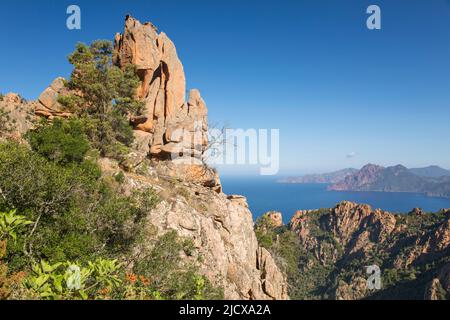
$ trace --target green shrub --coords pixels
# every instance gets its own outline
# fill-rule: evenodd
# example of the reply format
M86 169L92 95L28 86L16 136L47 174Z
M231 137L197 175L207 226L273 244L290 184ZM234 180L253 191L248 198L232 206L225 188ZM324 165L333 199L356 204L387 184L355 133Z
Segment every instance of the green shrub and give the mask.
M34 131L30 131L27 135L28 140L33 150L50 160L54 161L61 164L66 164L74 162L79 164L83 161L86 154L89 149L89 143L84 132L82 124L79 120L70 120L64 121L59 119L55 119L52 125L45 125Z
M117 183L122 184L123 184L125 180L125 176L123 172L124 171L119 171L118 173L114 175L114 178Z
M101 151L101 155L117 158L121 158L123 149L120 145L130 146L133 141L132 129L127 116L131 114L138 114L142 111L144 104L134 98L136 90L140 83L135 66L129 65L122 70L112 64L112 43L104 40L97 40L89 46L80 43L69 57L69 61L74 67L70 80L65 84L68 88L77 93L60 97L58 101L67 108L84 119L88 136L94 147Z
M180 255L183 251L188 254L194 250L192 240L184 240L177 236L176 232L172 231L154 240L154 245L149 255L139 259L134 269L139 275L125 271L125 264L121 263L116 259L109 259L101 257L83 263L67 261L63 262L57 261L51 263L45 260L38 262L32 262L30 268L26 267L19 272L12 272L9 268L8 261L2 261L6 252L5 241L9 239L16 240L26 237L26 228L33 228L33 222L25 220L24 216L17 215L14 210L10 212L0 212L0 299L47 299L51 300L72 299L189 299L197 300L210 299L223 299L223 293L221 288L214 288L206 278L200 275L194 264L181 262Z
M7 133L11 131L12 127L10 122L11 118L10 117L10 113L6 111L3 107L0 106L0 134L3 133Z
M158 198L151 189L128 196L120 195L101 179L101 173L97 165L87 161L81 163L62 166L43 157L24 146L13 143L0 144L0 189L2 193L0 197L0 210L14 208L28 219L36 222L36 227L18 242L10 252L11 264L12 268L21 268L32 259L46 259L51 263L68 260L87 261L102 255L107 256L126 252L139 237L145 215L157 203Z
M25 228L28 225L32 224L33 222L28 220L23 216L17 215L16 210L12 210L8 212L0 212L0 241L5 239L10 238L15 241L17 241L18 232Z
M265 214L257 218L254 229L255 229L255 233L258 240L259 245L267 249L271 248L276 237L275 227L269 217Z
M192 264L183 263L180 257L181 252L185 252L185 254L190 254L192 250L192 243L180 238L175 231L170 231L158 239L150 253L138 261L133 270L135 274L141 275L151 280L147 289L154 296L157 292L157 296L162 299L174 299L178 300L195 299L199 300L208 299L219 299L223 298L223 291L219 288L214 288L208 280L204 277L199 275L196 266Z
M8 261L4 261L7 254L8 241L12 240L15 244L19 236L20 236L25 232L26 228L32 224L32 222L27 220L24 216L17 215L15 209L8 212L4 212L0 211L0 300L4 300L13 297L17 297L22 286L22 282L25 276L24 272L13 272L10 267Z
M90 141L91 147L99 150L101 155L107 157L122 160L123 156L129 152L129 147L133 141L134 137L132 128L129 124L127 119L123 117L116 112L111 112L103 117L103 119L98 118L86 115L80 117L80 121L82 121L84 131Z
M25 280L25 286L30 291L30 295L42 299L50 300L73 299L94 299L99 298L99 289L106 289L111 290L118 287L121 283L119 276L120 266L116 260L110 260L99 258L93 262L89 261L86 266L80 265L70 262L50 264L43 260L39 263L33 263L31 273Z

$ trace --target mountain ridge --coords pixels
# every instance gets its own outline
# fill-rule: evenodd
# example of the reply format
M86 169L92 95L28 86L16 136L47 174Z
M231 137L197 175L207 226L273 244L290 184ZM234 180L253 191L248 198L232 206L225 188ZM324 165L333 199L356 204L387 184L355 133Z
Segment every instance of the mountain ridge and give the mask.
M450 171L435 165L421 168L408 168L400 164L386 167L368 163L359 170L350 168L322 174L313 174L296 177L294 176L278 180L277 183L323 183L330 184L327 189L331 191L366 191L389 192L407 192L422 193L429 196L450 197Z
M450 178L444 175L437 178L424 176L430 170L426 168L420 171L422 176L416 175L417 169L412 172L411 170L402 165L398 165L389 167L384 167L368 164L355 173L346 177L342 180L329 186L327 190L334 191L366 191L389 192L407 192L422 193L431 196L450 197ZM437 170L431 170L434 175ZM441 173L445 169L440 169Z
M277 180L278 183L333 183L337 182L341 180L347 176L354 173L359 170L352 168L347 168L340 170L323 174L310 174L302 176L292 176L285 178Z

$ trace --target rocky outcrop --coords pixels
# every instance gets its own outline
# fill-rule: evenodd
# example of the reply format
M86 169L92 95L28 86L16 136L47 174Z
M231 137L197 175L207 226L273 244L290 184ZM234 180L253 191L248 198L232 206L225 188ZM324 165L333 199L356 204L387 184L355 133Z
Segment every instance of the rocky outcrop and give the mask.
M239 204L239 205L247 208L249 207L247 201L247 200L244 196L238 195L231 195L227 196L227 199L233 202Z
M271 223L272 226L276 228L279 227L283 226L282 215L280 212L272 211L271 211L265 214Z
M407 251L404 257L398 257L395 261L395 267L402 268L413 266L421 263L425 263L449 255L450 253L450 219L448 218L429 232L420 234L414 238L414 247Z
M336 300L357 300L366 295L368 291L366 281L363 277L357 277L353 279L352 278L352 282L353 283L349 284L342 280L338 284L336 290L335 296Z
M437 272L436 277L433 278L428 285L425 292L424 299L431 300L443 300L450 299L450 263L447 263Z
M205 166L203 155L208 146L208 109L198 89L191 89L186 102L186 82L183 66L177 55L175 46L165 33L158 33L156 27L149 22L143 24L127 15L123 34L116 34L114 44L113 63L122 68L129 64L135 64L141 83L136 93L137 98L145 102L144 112L138 116L132 116L130 120L134 127L134 134L135 140L130 153L123 160L121 164L125 170L133 171L147 158L163 160L170 160L172 164L169 170L164 170L161 174L208 186L218 193L222 191L220 180L216 172ZM35 115L51 120L56 117L67 118L71 116L71 112L58 102L59 98L70 93L63 78L59 77L54 80L51 85L42 92L37 101L32 103ZM168 168L163 164L164 169Z
M38 116L45 117L51 120L55 117L66 118L72 114L67 110L58 102L58 98L69 93L69 90L65 86L65 82L64 78L58 77L50 85L50 86L43 91L36 102L35 110L35 114Z
M114 41L113 63L119 67L124 68L129 64L135 64L141 82L136 94L137 99L143 100L145 105L144 110L140 115L131 116L130 120L134 127L136 140L135 149L139 156L159 158L164 160L169 159L184 164L203 165L203 154L208 146L208 123L207 119L208 109L198 89L191 89L186 102L186 83L183 65L179 59L175 46L165 33L159 33L154 25L149 22L143 24L127 15L123 34L116 34ZM51 120L55 117L68 118L72 113L58 102L59 98L70 93L68 88L64 84L65 80L59 77L54 80L51 85L42 92L35 104L35 114ZM140 164L133 161L124 161L125 166L131 166Z
M165 33L159 33L154 25L148 22L143 24L127 15L123 34L116 34L114 46L113 62L122 69L128 64L136 65L141 82L136 95L145 102L145 108L142 114L131 119L136 130L140 130L151 134L150 145L150 154L155 157L187 160L191 163L194 158L200 164L204 150L208 144L207 132L208 128L207 119L207 108L198 90L194 89L190 91L188 102L185 98L186 83L183 65L177 55L175 46Z
M177 163L172 161L151 161L151 166L154 167L158 175L162 177L168 177L173 178L189 183L198 184L209 188L215 192L220 193L222 192L222 188L220 179L218 173L213 169L204 165L190 164Z
M287 299L287 288L284 284L285 280L283 276L280 272L274 260L269 252L264 247L259 247L257 254L257 268L261 273L261 283L264 294L270 298L276 300L283 299Z
M360 205L355 203L344 201L325 213L313 210L305 211L298 211L293 217L290 222L290 227L298 236L301 242L306 248L314 253L320 263L324 264L335 263L339 257L338 253L335 247L328 247L331 249L330 254L326 254L324 248L328 245L321 241L319 237L310 231L316 227L317 219L320 219L320 228L322 228L333 237L340 247L344 249L347 256L359 254L364 255L368 253L375 243L383 242L392 232L395 228L396 222L394 215L380 210L372 211L371 207L367 205Z
M450 256L450 216L446 213L425 214L418 208L405 215L397 215L377 209L373 210L370 206L345 201L330 209L298 211L291 220L289 227L296 234L305 253L299 267L304 276L314 278L310 281L322 283L321 289L324 295L337 299L386 298L406 298L417 299L442 297L450 294L449 283L448 260ZM366 266L377 265L381 270L381 276L387 279L388 286L379 291L369 290L364 279L367 279ZM401 287L391 281L403 281ZM431 274L436 274L432 281L427 282ZM418 278L417 283L408 286L408 281L414 282ZM319 274L324 278L317 279ZM429 283L426 288L423 283Z
M287 299L287 285L284 276L275 263L269 252L259 247L253 227L253 220L246 201L244 197L236 196L228 196L222 193L218 193L211 189L200 184L161 175L163 165L170 167L170 162L158 162L158 168L148 163L148 170L145 174L141 169L139 174L129 172L125 172L125 180L121 187L124 194L128 194L140 188L152 187L157 191L162 201L149 213L147 224L152 231L155 227L159 236L173 229L184 238L192 240L195 250L192 257L183 256L182 259L199 259L201 272L217 285L224 287L225 299ZM118 164L106 159L101 159L101 166L104 173L114 175L120 168ZM137 252L146 252L145 241L142 247L135 248Z
M12 93L7 93L0 101L0 139L8 138L21 141L23 134L33 127L35 118L34 116L35 102L28 102L22 99L18 94Z

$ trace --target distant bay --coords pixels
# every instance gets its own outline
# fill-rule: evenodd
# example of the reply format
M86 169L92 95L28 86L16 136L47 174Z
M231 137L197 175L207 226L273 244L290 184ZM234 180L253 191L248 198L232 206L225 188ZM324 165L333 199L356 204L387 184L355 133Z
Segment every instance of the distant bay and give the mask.
M415 207L419 207L426 211L438 211L443 208L450 208L450 199L446 198L428 197L422 194L414 193L357 192L341 191L327 191L327 184L287 184L275 182L279 178L269 177L238 177L222 176L222 182L225 194L238 194L246 196L251 210L255 218L269 211L273 210L282 212L284 221L287 222L297 210L328 208L335 206L339 202L346 200L354 202L368 204L375 208L379 208L394 213L406 213Z

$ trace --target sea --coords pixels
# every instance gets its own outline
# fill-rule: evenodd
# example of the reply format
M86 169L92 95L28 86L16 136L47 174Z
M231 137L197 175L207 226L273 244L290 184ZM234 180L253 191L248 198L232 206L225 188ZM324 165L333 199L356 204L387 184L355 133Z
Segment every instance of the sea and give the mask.
M282 213L284 222L287 223L297 210L301 210L325 208L329 208L344 200L360 203L368 204L375 208L379 208L394 213L407 213L417 207L422 209L427 212L435 212L445 208L450 208L450 198L429 197L425 195L417 193L361 192L337 191L327 191L327 184L286 184L276 182L280 178L272 177L250 177L222 176L221 179L225 194L236 194L246 196L251 211L255 219L260 216L269 211L278 211Z

